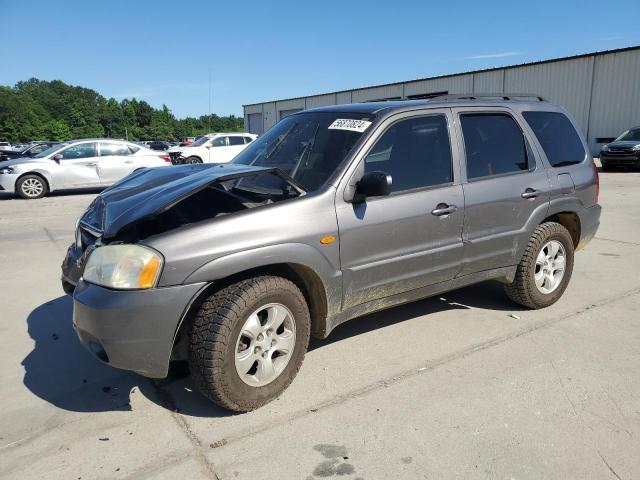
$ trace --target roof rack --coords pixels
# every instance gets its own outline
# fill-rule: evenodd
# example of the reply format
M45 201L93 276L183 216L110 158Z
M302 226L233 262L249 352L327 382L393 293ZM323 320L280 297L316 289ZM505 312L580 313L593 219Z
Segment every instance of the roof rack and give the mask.
M527 98L536 99L541 102L546 102L547 100L543 97L537 94L511 93L506 94L504 93L483 93L481 94L447 94L435 95L429 99L464 100L472 100L488 98L499 98L507 100Z

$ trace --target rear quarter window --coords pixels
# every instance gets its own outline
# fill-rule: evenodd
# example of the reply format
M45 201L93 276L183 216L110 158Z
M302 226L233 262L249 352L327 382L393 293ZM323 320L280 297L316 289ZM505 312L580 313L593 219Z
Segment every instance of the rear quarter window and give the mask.
M559 112L527 111L529 112L523 112L523 116L537 137L550 163L554 167L560 167L580 163L586 158L586 153L581 140L573 125L565 115Z

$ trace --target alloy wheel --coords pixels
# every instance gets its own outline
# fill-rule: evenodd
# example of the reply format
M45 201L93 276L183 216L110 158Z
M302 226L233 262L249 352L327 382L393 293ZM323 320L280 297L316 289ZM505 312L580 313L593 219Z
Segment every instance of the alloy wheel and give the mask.
M294 318L290 310L282 304L276 303L270 303L259 308L250 315L245 322L238 337L234 351L236 371L244 383L254 387L260 387L268 384L275 380L286 367L292 356L296 340L296 331Z
M551 240L544 245L537 256L536 261L534 277L536 286L541 293L545 294L549 294L556 290L561 283L565 273L566 259L566 254L562 243L556 240Z
M41 180L39 180L36 178L28 178L22 182L21 189L25 196L32 197L37 197L42 194L44 190L44 186Z

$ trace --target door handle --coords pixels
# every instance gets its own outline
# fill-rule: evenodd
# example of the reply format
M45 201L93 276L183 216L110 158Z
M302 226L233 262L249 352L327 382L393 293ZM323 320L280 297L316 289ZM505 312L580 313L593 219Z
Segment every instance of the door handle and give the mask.
M125 160L125 162L123 163L130 164L134 163L134 161L132 160Z
M86 163L85 166L96 166L99 164L95 163Z
M445 203L439 203L434 210L431 211L431 214L435 216L444 216L452 213L456 211L457 210L457 206L453 205L448 205Z
M537 197L539 193L538 191L532 188L527 188L521 195L522 198L527 199L532 199Z

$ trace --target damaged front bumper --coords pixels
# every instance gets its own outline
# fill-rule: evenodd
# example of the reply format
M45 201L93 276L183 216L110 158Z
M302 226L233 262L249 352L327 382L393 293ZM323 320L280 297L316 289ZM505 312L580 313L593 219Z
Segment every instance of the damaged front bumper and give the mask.
M149 378L163 378L167 376L175 336L179 325L196 295L207 284L201 283L143 290L122 291L109 289L79 280L74 292L73 325L80 340L98 359L114 367L133 371Z

